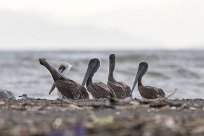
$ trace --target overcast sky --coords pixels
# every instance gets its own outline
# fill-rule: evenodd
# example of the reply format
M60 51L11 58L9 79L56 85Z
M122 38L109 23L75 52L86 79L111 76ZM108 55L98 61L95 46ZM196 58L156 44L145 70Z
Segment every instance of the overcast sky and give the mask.
M204 0L121 0L57 0L0 0L0 50L16 49L20 50L25 49L50 49L48 50L55 49L105 49L158 49L187 49L191 48L195 49L204 48Z

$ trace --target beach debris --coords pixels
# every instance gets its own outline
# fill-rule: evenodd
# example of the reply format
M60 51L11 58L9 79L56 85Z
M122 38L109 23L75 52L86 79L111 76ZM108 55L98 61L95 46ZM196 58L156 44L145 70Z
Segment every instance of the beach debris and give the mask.
M112 124L114 120L114 117L109 115L110 116L101 117L97 117L94 112L89 111L91 120L92 120L94 124L101 125L103 125Z
M111 105L108 99L96 100L70 100L71 104L60 100L46 100L42 99L24 100L18 99L20 100L5 100L0 106L0 131L2 136L68 136L105 135L109 136L114 135L125 136L129 135L158 136L202 136L204 133L203 129L204 127L204 118L203 110L204 100L200 99L193 99L171 100L171 99L153 102L148 102L143 104L136 100L132 100L129 102L125 100L116 99L116 105ZM167 105L161 107L157 106L155 107L150 104L163 102ZM110 108L100 107L100 105L110 105L116 108ZM136 102L137 106L131 104L132 101ZM98 108L93 108L92 105L98 105ZM183 105L188 105L184 109ZM76 105L79 107L73 106L69 105Z
M22 100L24 100L31 99L31 100L35 98L30 97L29 98L27 94L23 94L19 96Z
M7 91L7 90L0 89L0 100L15 100L16 99L14 95L11 91Z
M23 94L18 97L21 97L23 99L27 99L27 94Z
M86 128L84 128L83 124L80 120L80 122L76 122L73 128L62 130L57 130L49 133L47 136L87 136ZM60 120L58 119L57 119L58 121Z
M200 134L201 135L202 134L203 136L204 132L204 125L203 124L199 126L197 126L193 129L191 133L195 135L199 135Z
M54 128L59 128L59 127L63 122L62 118L56 118L52 125Z
M110 104L115 105L124 105L131 104L129 103L133 100L132 99L128 97L129 98L124 99L110 98L109 99Z

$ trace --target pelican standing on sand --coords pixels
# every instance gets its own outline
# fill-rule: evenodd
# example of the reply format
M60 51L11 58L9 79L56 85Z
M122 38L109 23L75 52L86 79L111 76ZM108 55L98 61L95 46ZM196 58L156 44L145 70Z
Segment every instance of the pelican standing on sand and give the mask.
M109 57L109 72L107 85L113 90L117 98L123 98L130 97L132 96L132 92L129 86L122 82L120 82L116 81L113 75L113 72L115 68L115 54L111 54Z
M59 67L58 70L59 73L61 73L61 75L65 76L71 68L72 66L72 65L66 62L62 62ZM59 97L60 98L64 98L64 97L58 89L57 93ZM55 88L55 84L54 82L50 90L49 95Z
M82 83L82 85L83 87L86 83L87 90L91 93L93 97L97 99L101 98L116 97L114 92L113 92L111 88L110 88L105 84L101 82L97 83L93 83L92 80L93 77L95 73L98 69L100 65L100 63L99 59L95 58L93 59L91 59L88 65L87 71L85 75L84 79Z
M147 71L148 67L148 63L146 62L141 62L139 65L136 77L133 85L132 90L133 91L138 81L138 89L140 93L141 96L145 99L152 99L161 98L165 97L165 95L164 91L160 88L158 88L150 86L143 86L142 82L142 78L143 76Z
M54 86L56 86L58 90L63 96L63 97L67 98L76 99L87 99L89 98L86 88L80 85L74 81L62 75L54 68L50 66L46 60L47 59L41 58L39 60L40 64L44 66L48 69L52 76L54 81ZM51 89L49 95L53 90L55 89Z

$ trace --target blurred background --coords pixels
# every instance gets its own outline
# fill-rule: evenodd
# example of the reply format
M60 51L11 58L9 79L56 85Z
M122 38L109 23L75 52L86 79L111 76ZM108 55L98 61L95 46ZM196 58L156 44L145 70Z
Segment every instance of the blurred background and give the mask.
M149 64L149 69L143 80L144 84L160 87L164 89L168 94L178 87L177 93L172 97L177 98L204 98L204 62L204 1L200 0L195 1L189 0L173 0L169 1L159 0L126 0L125 2L121 0L106 0L102 1L86 0L87 1L79 0L71 1L61 0L57 1L53 0L43 0L39 1L29 0L0 0L0 69L1 73L0 80L0 88L12 91L17 96L25 93L32 97L53 99L57 98L56 90L50 97L48 92L53 82L50 73L38 63L38 57L45 57L53 66L57 68L61 61L67 61L73 65L67 76L81 84L89 59L96 57L101 59L101 66L94 78L95 81L100 81L107 82L108 68L108 57L110 53L116 53L116 67L115 76L118 81L122 81L132 86L137 70L138 65L140 61L147 61ZM133 97L141 98L136 88Z

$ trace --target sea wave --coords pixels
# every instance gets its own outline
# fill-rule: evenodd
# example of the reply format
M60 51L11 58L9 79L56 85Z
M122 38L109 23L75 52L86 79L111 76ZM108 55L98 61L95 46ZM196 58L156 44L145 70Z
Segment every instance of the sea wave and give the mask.
M13 91L16 96L26 93L30 96L50 99L57 98L56 91L49 97L48 92L53 82L51 75L46 69L39 64L38 58L43 57L47 59L50 64L56 68L58 67L61 61L66 61L73 65L72 69L68 72L67 76L79 83L81 83L87 68L88 61L92 58L99 58L101 61L101 65L94 77L94 81L100 81L107 82L108 70L108 58L110 53L116 53L116 66L114 75L117 80L124 82L130 86L132 86L138 68L139 62L144 61L148 62L149 66L148 72L144 77L143 81L145 85L150 85L163 88L168 94L172 92L174 88L178 88L177 93L172 97L177 98L204 98L204 93L203 89L204 85L204 51L152 51L147 51L63 51L27 52L0 52L0 67L1 73L0 79L1 83L0 88ZM134 96L140 98L139 92L135 88Z

